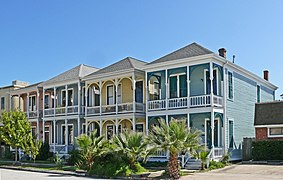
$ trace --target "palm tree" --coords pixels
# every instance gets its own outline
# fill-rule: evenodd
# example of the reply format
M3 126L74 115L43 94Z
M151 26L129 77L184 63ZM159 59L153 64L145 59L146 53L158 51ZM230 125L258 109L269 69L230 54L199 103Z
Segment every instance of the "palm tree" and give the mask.
M123 131L122 133L113 137L112 142L114 146L113 150L126 156L126 157L129 161L131 169L136 170L136 163L140 160L146 161L149 155L153 153L153 148L149 146L149 145L146 141L145 135L142 133L131 131Z
M209 151L201 150L202 151L197 151L194 156L198 159L201 160L201 170L204 170L205 168L206 162L208 158L208 156L210 152Z
M178 160L178 154L181 152L187 151L191 151L199 147L200 141L200 131L188 131L185 121L180 121L174 120L170 122L169 126L163 121L159 120L160 126L154 126L151 131L149 137L150 142L154 145L159 149L162 150L169 151L170 156L169 159L167 166L170 177L174 179L178 179L180 176L180 168Z
M75 139L79 147L80 159L80 163L79 161L78 165L81 166L85 165L89 173L94 163L95 159L103 154L107 151L106 146L107 142L105 141L104 136L97 137L96 135L97 131L95 130L89 135L83 134Z

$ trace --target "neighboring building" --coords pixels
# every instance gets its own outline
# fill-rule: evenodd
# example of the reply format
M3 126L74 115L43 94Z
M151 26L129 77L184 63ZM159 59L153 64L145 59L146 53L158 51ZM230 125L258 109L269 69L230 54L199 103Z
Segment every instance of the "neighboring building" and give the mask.
M255 116L254 120L255 132L256 140L280 139L283 140L283 101L273 101L275 102L257 103L255 106Z

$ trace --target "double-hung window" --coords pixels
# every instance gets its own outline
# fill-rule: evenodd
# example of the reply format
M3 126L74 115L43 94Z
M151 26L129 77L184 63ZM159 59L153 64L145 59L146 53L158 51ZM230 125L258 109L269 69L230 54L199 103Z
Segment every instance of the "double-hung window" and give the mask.
M2 110L5 109L5 97L1 97L1 108Z
M234 90L233 77L233 73L232 72L228 72L228 99L231 99L231 101L234 97Z
M187 77L185 73L183 74L174 74L169 77L169 86L170 98L174 98L185 97L187 96Z
M116 103L115 95L116 96L115 90L115 86L114 85L110 85L108 86L107 87L107 105L112 105ZM122 88L121 84L119 84L117 90L117 102L118 104L122 103Z

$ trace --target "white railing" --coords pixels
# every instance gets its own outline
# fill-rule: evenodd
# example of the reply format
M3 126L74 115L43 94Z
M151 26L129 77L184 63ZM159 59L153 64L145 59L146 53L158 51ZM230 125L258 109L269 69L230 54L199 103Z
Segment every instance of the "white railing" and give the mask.
M53 144L48 145L50 146L50 152L54 152L54 145L55 147L55 152L58 152L59 154L62 153L66 153L66 146L68 145L56 144L55 145Z
M132 112L133 110L133 103L124 103L122 104L118 104L118 112Z
M54 114L54 108L50 108L48 109L44 109L44 116L53 116Z
M36 118L37 116L37 111L31 111L27 112L29 113L29 118Z
M178 98L170 99L168 100L168 104L169 108L178 108L187 107L187 102L188 104L187 97L181 97L183 98Z
M85 106L81 106L80 109L80 114L84 115L85 113Z
M167 151L163 150L157 150L154 154L149 157L153 158L167 158Z
M151 110L161 110L166 108L166 101L165 99L163 100L153 100L148 102L148 109Z
M194 96L190 97L190 107L194 107L207 106L211 105L211 100L210 95L203 95L201 96Z
M66 111L66 107L60 107L56 108L56 115L64 115Z
M145 107L143 103L136 103L136 112L145 112L145 108L143 107Z
M224 156L223 155L223 148L219 147L214 147L214 157L217 158Z
M206 168L210 167L209 166L210 161L212 160L212 156L213 150L211 149L207 157L206 162Z
M214 95L213 98L213 104L216 106L223 106L223 97L218 96Z
M116 105L115 104L113 105L106 105L102 106L102 113L106 113L104 114L111 113L115 113L116 111Z
M77 114L78 112L78 106L68 106L67 109L67 114Z
M100 106L94 106L92 107L86 107L87 109L87 115L99 115L100 113Z

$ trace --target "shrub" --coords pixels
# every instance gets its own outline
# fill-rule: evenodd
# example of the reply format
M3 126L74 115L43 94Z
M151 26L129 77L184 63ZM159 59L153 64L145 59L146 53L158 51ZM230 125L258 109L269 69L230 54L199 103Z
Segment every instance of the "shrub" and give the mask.
M222 162L217 162L213 160L211 162L210 160L209 168L210 170L217 169L225 167L225 164Z
M53 153L51 152L50 151L50 147L48 142L44 142L46 143L43 143L39 151L39 153L36 158L38 160L46 160L52 157L53 157Z
M71 151L70 150L69 155L70 155L68 159L67 158L67 163L68 165L72 165L72 166L76 164L79 160L80 159L79 150L75 149Z
M61 170L63 166L63 164L62 160L59 155L57 151L55 158L54 157L54 161L56 165L57 169Z
M258 141L252 142L252 158L255 160L283 160L283 141L281 140L267 140L263 141Z

